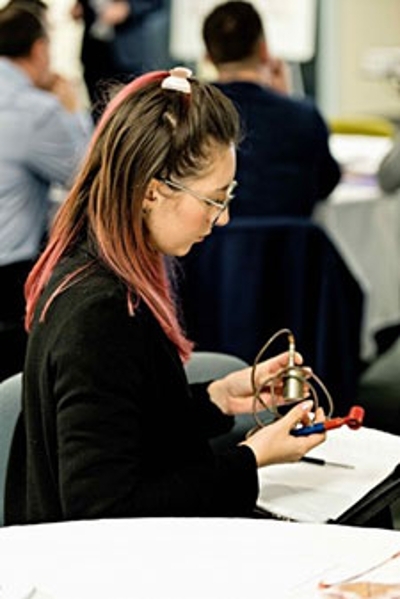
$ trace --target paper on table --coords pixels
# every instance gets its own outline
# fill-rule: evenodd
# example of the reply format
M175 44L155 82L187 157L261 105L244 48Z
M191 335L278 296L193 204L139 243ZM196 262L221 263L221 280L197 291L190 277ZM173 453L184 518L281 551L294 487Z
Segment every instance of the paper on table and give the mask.
M394 589L398 598L400 595L400 550L389 556L380 557L376 562L360 568L359 570L354 569L354 563L351 570L347 564L347 569L337 572L329 572L319 583L319 587L322 592L322 596L332 596L337 597L338 590L346 590L346 587L352 586L354 591L356 590L358 585L362 587L367 584L377 586L377 592ZM391 597L388 591L387 599ZM372 594L367 596L373 596Z
M259 477L260 491L257 506L281 517L303 522L312 522L321 523L337 518L356 503L378 484L391 474L400 461L400 437L364 427L356 431L343 427L328 432L326 442L311 451L308 455L332 461L353 465L353 470L327 465L323 466L302 462L269 466L259 469Z
M362 174L376 174L380 163L385 155L389 152L393 144L393 140L390 137L347 134L332 134L330 137L330 149L335 158L342 166L345 172L350 172Z
M382 197L382 191L379 186L377 178L365 178L351 179L348 177L343 177L342 180L333 191L329 201L333 204L344 204L350 202L355 203L359 203L376 200Z
M343 560L329 566L319 573L315 572L308 580L294 586L287 595L287 599L355 599L365 597L380 599L398 599L400 595L400 567L399 560L400 552L386 552L380 547L379 551L367 550L365 555L360 547L360 552L349 559L348 555Z
M40 590L33 585L26 583L23 581L18 581L5 582L3 577L0 586L0 599L55 599L55 598Z
M382 194L377 178L378 168L384 156L388 153L394 141L390 137L347 134L331 134L330 139L330 150L342 167L342 175L341 180L330 196L330 202L337 203L352 201L362 201L378 199Z

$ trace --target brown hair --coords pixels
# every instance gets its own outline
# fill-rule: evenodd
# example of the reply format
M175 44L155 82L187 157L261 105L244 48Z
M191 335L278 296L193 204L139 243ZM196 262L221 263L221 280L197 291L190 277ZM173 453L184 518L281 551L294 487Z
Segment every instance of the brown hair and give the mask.
M239 118L233 105L215 86L190 78L191 94L161 89L161 82L169 72L153 72L138 78L123 88L110 103L97 127L85 161L73 187L56 218L47 247L29 276L26 286L27 307L26 326L31 327L36 304L56 265L64 254L71 250L84 236L88 236L97 251L99 259L125 283L129 297L146 302L170 339L174 342L183 358L187 358L192 346L183 333L179 324L164 257L150 248L142 208L146 189L153 178L191 176L201 173L210 158L210 143L224 146L237 143L239 134ZM69 280L64 282L55 295L64 289Z
M16 58L25 57L29 55L35 42L40 39L45 39L47 36L46 26L39 10L31 10L26 3L14 1L4 8L0 10L0 56L5 56L9 58Z
M204 20L202 32L205 45L210 58L216 65L226 63L240 61L247 59L253 55L258 44L264 37L263 25L260 16L252 4L241 1L229 1L215 7Z

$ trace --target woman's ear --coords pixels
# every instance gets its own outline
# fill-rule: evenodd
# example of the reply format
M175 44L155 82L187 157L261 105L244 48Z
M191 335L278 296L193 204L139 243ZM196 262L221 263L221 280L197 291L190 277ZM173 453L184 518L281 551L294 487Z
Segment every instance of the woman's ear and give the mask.
M145 194L142 206L142 211L144 215L148 215L150 213L155 201L158 199L157 194L159 182L153 178L147 188Z
M149 184L146 191L144 201L153 202L157 200L158 191L159 183L156 179L152 179Z

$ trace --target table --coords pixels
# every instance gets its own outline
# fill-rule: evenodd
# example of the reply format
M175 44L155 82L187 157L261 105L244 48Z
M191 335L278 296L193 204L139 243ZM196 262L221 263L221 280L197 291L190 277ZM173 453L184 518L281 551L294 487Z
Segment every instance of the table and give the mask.
M344 150L345 156L341 155L335 142L334 148L336 155L344 167L344 175L342 181L327 200L318 204L313 215L314 220L324 227L341 252L365 293L365 309L362 338L362 358L368 362L374 359L377 350L374 336L376 332L386 327L400 324L400 194L384 195L377 185L375 174L380 154L371 150L374 146L368 136L341 136L358 138L359 145L366 138L365 148L361 145L362 152L367 154L364 164L361 159L356 163L347 146ZM378 150L383 153L389 146L377 137ZM358 147L356 142L354 148Z
M316 590L319 581L357 573L400 550L400 532L366 528L292 523L267 520L209 518L138 518L12 527L0 529L0 552L2 563L0 578L0 598L5 599L84 599L210 599L256 597L261 596L279 599L316 599L321 597ZM397 583L400 578L397 564Z

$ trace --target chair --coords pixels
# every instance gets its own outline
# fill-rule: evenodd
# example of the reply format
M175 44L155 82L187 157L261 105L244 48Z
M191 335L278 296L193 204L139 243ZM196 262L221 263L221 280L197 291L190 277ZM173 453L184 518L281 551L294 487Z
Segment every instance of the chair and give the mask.
M216 352L194 351L189 361L185 366L187 376L190 383L199 383L223 377L231 372L248 367L248 363L235 355ZM228 433L221 435L210 440L211 445L215 449L220 450L233 445L244 439L247 432L254 427L255 422L253 416L249 414L236 415L234 425Z
M400 358L400 337L396 342L385 352L369 365L367 369L363 372L359 380L358 391L358 403L364 407L366 416L365 421L366 425L394 434L400 435L400 376L399 368Z
M4 525L4 502L6 475L10 449L14 431L21 408L21 397L22 373L18 373L6 379L0 383L0 526Z
M21 371L23 366L27 339L27 335L23 326L23 322L19 323L0 320L0 352L1 356L0 365L0 382Z
M282 328L290 328L295 336L297 348L303 355L306 362L326 385L331 393L338 411L347 410L355 398L360 366L360 345L363 303L363 293L335 246L322 228L308 219L236 217L225 227L217 229L201 246L197 246L181 261L182 269L180 292L182 299L182 311L189 335L195 341L197 350L234 354L249 363L253 362L258 352L275 332ZM276 344L274 353L287 348Z
M190 359L185 366L185 370L190 383L194 382L199 383L222 377L231 372L247 367L248 363L237 356L216 352L194 351Z

